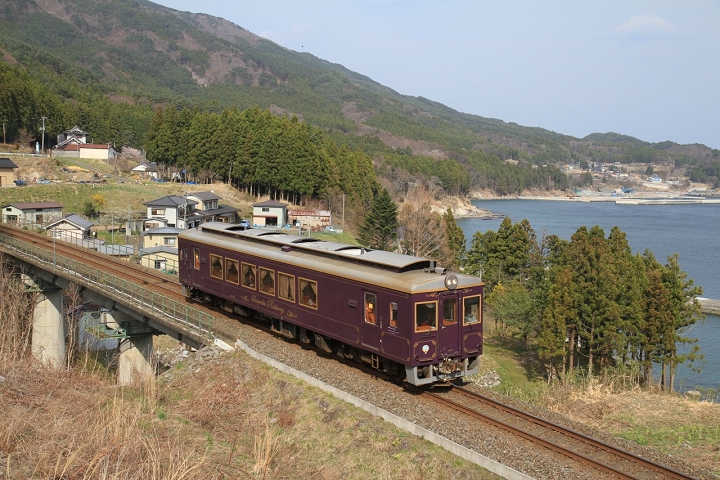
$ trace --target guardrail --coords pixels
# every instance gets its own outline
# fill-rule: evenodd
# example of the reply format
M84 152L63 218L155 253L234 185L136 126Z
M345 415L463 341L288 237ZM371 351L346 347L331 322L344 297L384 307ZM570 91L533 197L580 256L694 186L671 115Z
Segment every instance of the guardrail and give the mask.
M192 307L169 299L144 287L116 277L99 270L87 267L81 263L37 246L8 236L0 232L0 250L28 261L42 264L47 270L71 280L80 280L86 284L98 287L98 292L128 306L133 306L151 317L162 319L191 331L211 341L215 338L212 331L213 317Z

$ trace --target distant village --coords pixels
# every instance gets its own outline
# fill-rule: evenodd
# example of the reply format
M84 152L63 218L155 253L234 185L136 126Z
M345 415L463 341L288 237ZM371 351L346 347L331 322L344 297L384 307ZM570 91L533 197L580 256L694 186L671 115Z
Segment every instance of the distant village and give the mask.
M207 222L219 222L236 224L242 228L267 228L292 230L297 233L304 231L336 231L332 224L331 212L323 210L288 210L288 204L270 200L259 202L252 205L252 219L241 219L237 208L219 202L223 199L211 190L175 195L170 195L144 202L147 212L139 219L127 220L122 228L125 238L136 240L131 244L122 245L97 238L97 225L77 212L65 213L64 206L56 202L17 202L2 205L2 222L16 224L45 231L52 238L69 242L116 257L134 260L143 265L172 274L177 273L178 259L177 236L184 229L193 228ZM102 160L110 163L118 157L113 145L88 143L88 133L75 126L61 135L52 151L52 157ZM17 178L18 165L9 158L0 158L0 187L21 187L32 181L37 184L50 183L46 178L25 179ZM155 182L162 182L167 180L159 177L157 164L150 162L142 161L131 169L131 175L140 180ZM92 177L77 183L106 183L106 177L95 173ZM169 180L174 181L183 181L183 172L175 172Z

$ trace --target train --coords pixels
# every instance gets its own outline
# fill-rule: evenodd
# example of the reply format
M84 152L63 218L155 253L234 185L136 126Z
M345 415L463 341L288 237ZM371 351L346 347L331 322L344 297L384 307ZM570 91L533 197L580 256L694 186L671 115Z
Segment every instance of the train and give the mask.
M415 385L445 383L477 373L483 349L483 283L480 277L449 271L428 258L372 249L286 233L281 230L254 228L219 222L209 222L181 232L178 238L179 260L179 277L185 297L211 304L227 311L266 321L272 330L302 342L315 345L323 351L365 364L394 378Z

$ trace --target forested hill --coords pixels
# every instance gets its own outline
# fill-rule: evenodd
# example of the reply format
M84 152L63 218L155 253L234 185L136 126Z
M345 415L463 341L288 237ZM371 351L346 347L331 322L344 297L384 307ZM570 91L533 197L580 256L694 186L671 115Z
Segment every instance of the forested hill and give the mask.
M40 137L41 118L45 116L50 147L58 134L76 124L91 134L95 141L146 148L153 114L159 107L221 115L230 108L242 111L255 106L281 116L295 117L317 128L338 146L347 146L353 151L362 151L373 160L376 171L400 188L410 180L420 178L450 193L464 193L474 188L489 188L501 193L515 193L527 188L566 188L569 183L558 167L571 161L632 162L673 162L692 166L705 175L717 176L717 172L707 167L720 161L720 152L701 145L653 144L618 134L595 134L579 139L546 130L461 113L426 98L405 96L359 74L306 53L293 52L221 18L178 11L140 0L4 0L0 6L0 117L9 142Z

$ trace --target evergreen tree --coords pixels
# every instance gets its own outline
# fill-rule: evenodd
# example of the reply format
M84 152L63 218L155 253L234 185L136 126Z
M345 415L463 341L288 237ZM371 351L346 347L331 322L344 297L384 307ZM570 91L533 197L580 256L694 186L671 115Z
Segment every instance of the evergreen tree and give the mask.
M576 292L569 267L563 267L557 275L555 282L549 290L547 303L540 326L537 342L539 356L549 362L549 371L551 375L560 368L560 377L565 379L566 351L566 341L570 329L574 331L576 315Z
M672 339L667 341L666 357L667 361L663 363L669 367L669 379L665 373L665 368L663 368L663 376L666 385L671 391L673 387L675 370L678 364L688 362L692 363L703 358L699 353L699 348L696 344L689 353L678 355L676 349L677 343L688 344L695 344L698 339L689 339L680 335L698 321L704 318L698 298L702 293L702 287L694 286L694 281L687 278L687 273L681 270L679 264L679 257L676 253L668 257L668 262L662 270L662 281L669 294L669 298L671 306L673 334Z
M395 251L397 247L396 240L397 240L398 218L397 206L390 196L386 189L382 189L374 199L370 210L365 217L365 221L360 229L359 236L360 243L369 248L391 251Z
M464 265L465 259L466 240L464 233L455 220L452 209L448 207L443 217L445 223L447 240L448 260L447 264L452 270L457 271Z

